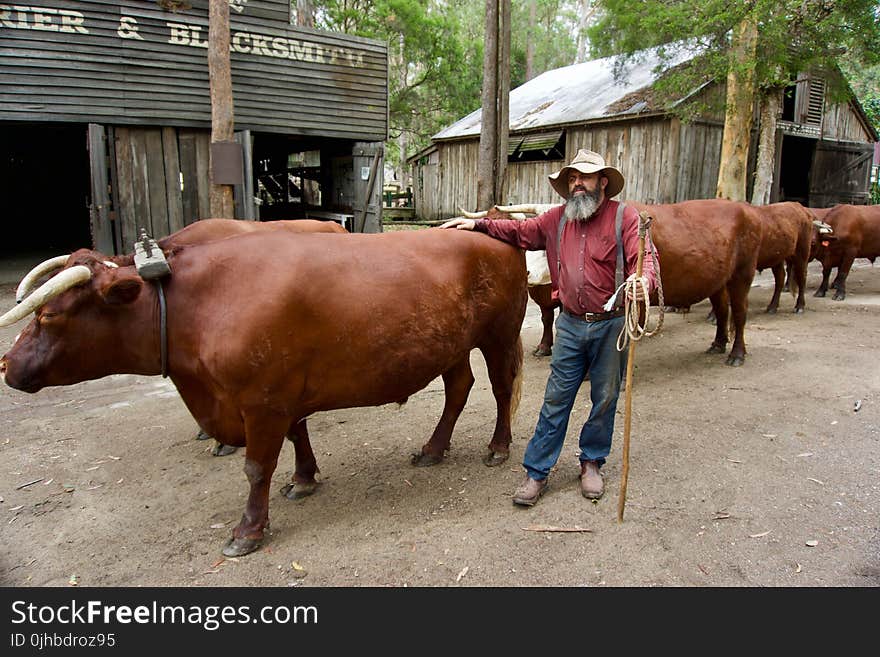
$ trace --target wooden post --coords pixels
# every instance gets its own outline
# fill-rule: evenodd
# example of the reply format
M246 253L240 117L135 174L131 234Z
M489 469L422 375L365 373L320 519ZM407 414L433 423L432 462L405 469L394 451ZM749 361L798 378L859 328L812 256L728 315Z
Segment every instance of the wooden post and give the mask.
M622 468L620 489L618 505L618 522L622 522L623 518L626 499L627 485L629 469L629 456L631 421L632 397L632 383L634 363L635 340L630 339L628 347L628 355L626 373L626 398L625 402ZM645 212L641 212L639 222L639 242L636 273L637 278L642 276L643 266L643 256L645 247L648 219Z
M209 36L208 61L212 116L211 143L232 142L234 138L234 117L231 76L230 51L230 24L228 0L210 0L209 9ZM229 184L215 184L212 179L210 187L210 216L216 218L234 218L233 186Z

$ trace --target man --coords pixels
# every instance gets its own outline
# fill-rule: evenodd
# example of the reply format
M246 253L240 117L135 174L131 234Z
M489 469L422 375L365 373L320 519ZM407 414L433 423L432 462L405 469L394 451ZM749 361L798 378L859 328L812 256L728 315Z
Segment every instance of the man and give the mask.
M587 499L599 499L605 490L601 470L610 451L616 411L625 359L615 346L624 323L621 294L611 311L604 308L614 294L618 250L616 224L620 213L624 276L635 275L638 255L638 211L625 205L619 213L620 202L611 199L623 189L625 179L615 167L607 166L599 154L581 148L571 163L549 177L551 187L567 201L536 217L524 220L452 219L441 227L479 231L527 250L547 249L553 288L557 290L563 309L556 321L557 338L552 353L551 370L535 432L526 449L523 460L526 476L512 498L515 504L532 507L548 487L548 476L561 453L576 395L587 371L590 375L592 409L579 435L580 491ZM650 292L656 285L651 257L644 257L643 278ZM637 288L636 299L643 302L643 291Z

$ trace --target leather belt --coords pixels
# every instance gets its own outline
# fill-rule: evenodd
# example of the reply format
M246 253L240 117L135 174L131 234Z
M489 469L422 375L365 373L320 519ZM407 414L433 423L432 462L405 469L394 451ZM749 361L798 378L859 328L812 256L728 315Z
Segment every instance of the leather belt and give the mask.
M601 321L623 316L624 312L624 308L614 309L615 310L599 313L575 313L564 307L563 311L570 316L585 322L594 322Z

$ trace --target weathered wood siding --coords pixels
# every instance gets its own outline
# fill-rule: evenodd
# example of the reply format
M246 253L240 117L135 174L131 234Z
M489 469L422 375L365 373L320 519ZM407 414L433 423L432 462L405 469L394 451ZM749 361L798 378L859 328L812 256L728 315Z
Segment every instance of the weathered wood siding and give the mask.
M207 0L192 0L192 8L173 12L163 10L155 1L65 0L40 0L39 4L0 4L0 120L93 122L116 125L158 125L210 128L211 114L207 59L208 16ZM250 0L231 9L231 60L236 129L383 142L387 134L387 45L381 42L288 25L289 3L285 0Z
M562 201L549 184L547 177L573 159L579 149L584 148L600 153L609 165L617 167L627 180L619 199L639 202L670 203L689 199L714 197L719 166L723 126L717 123L698 121L687 123L668 117L655 117L638 120L577 126L566 129L566 160L508 163L506 176L505 203L551 203ZM459 208L472 211L476 209L476 173L479 139L471 139L437 143L437 152L428 157L428 162L415 164L415 210L418 217L431 220L447 218L459 214Z
M193 129L118 127L110 131L113 150L110 160L118 194L114 226L116 245L118 253L131 252L140 227L157 239L163 237L198 219L209 216L209 187L207 174L210 136L208 132Z
M873 141L864 124L849 102L833 104L826 104L822 125L822 138L841 141L860 142L869 142Z

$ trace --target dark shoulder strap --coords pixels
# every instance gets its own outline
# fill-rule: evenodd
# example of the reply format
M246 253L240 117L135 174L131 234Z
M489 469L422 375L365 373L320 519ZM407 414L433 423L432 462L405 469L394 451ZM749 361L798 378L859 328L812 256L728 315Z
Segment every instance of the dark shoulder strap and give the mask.
M618 290L624 282L624 273L625 259L623 247L622 232L622 224L623 216L626 206L623 202L619 201L615 219L615 234L617 249L615 276L615 290ZM619 294L615 306L622 307L622 298L624 295Z
M557 270L558 276L561 272L561 238L562 234L566 221L565 213L564 210L560 217L558 225L557 234L556 248L557 262Z

